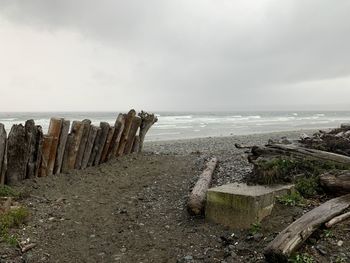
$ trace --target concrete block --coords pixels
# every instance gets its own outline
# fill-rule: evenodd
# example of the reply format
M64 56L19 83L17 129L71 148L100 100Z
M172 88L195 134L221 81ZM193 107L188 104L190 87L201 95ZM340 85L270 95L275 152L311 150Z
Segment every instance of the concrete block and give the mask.
M205 212L207 220L224 225L231 228L240 229L250 228L253 223L260 222L265 217L271 214L275 201L276 197L285 195L294 191L294 185L279 185L267 186L257 185L251 186L241 183L233 183L209 189L207 192L206 211Z

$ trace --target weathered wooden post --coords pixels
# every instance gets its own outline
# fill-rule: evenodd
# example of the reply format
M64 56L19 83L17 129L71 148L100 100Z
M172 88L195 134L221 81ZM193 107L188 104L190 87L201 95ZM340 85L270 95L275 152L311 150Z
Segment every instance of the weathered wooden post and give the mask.
M51 150L52 143L53 141L53 137L49 135L44 135L43 137L42 152L41 165L40 169L39 176L42 177L48 176L49 172L49 161Z
M94 142L89 159L87 166L90 167L94 165L94 161L96 158L97 153L99 148L100 139L102 131L102 128L100 127L98 127L96 135Z
M125 147L127 142L128 135L131 128L133 118L136 116L136 112L133 108L132 110L130 110L126 116L125 120L125 124L124 129L121 136L120 142L118 147L117 156L122 156L124 152Z
M54 174L58 174L61 172L64 154L67 142L68 135L70 126L70 122L71 121L62 119L62 126L59 140L56 157L54 168Z
M52 140L50 153L48 163L48 175L53 175L54 173L54 168L56 159L60 136L61 133L63 120L60 118L52 118L51 117L48 132L48 136L52 136Z
M6 164L7 160L6 159L6 152L7 136L6 132L5 127L1 122L0 125L0 183L2 186L5 182L5 180Z
M115 131L115 127L110 127L108 133L106 141L104 146L103 149L100 161L100 163L103 163L107 161L107 156L110 145L112 141L113 136Z
M124 154L130 154L132 150L132 148L136 134L139 128L140 128L141 122L141 118L137 116L135 116L132 120L131 128L130 128L127 139L124 151Z
M125 116L127 116L123 114L119 114L116 120L114 127L115 129L111 144L110 145L107 156L107 160L109 160L114 156L116 156L120 140L124 128L125 122Z
M133 145L132 148L132 153L138 153L139 151L140 144L140 140L139 135L136 135L134 139Z
M88 139L91 123L91 121L87 119L85 119L81 122L83 122L83 132L79 148L75 165L75 169L81 169L83 157L84 157L84 153L86 148L86 146Z
M99 128L99 127L92 125L91 125L86 145L85 150L82 161L81 168L81 169L85 169L88 165L90 157L91 156L94 144Z
M83 122L79 121L73 121L71 132L68 136L68 139L64 158L63 165L64 172L68 172L67 171L75 168L75 165L79 148L82 136L84 127Z
M8 164L7 171L6 175L8 184L13 184L25 178L26 174L28 157L28 145L25 128L22 124L16 124L12 126L12 127L8 137L8 152L7 150L8 158Z
M151 127L152 127L152 125L158 121L158 119L154 114L150 114L146 112L142 111L139 113L139 117L140 116L142 120L140 128L139 137L140 137L139 152L141 152L143 148L143 145L146 134Z
M34 177L38 177L39 176L42 159L43 138L43 134L42 127L39 125L37 125L36 128L36 152L34 153L35 165L35 170Z
M101 122L100 125L101 129L101 133L98 139L96 146L97 148L95 158L93 162L93 165L98 165L100 162L104 146L106 142L109 131L110 125L106 122Z
M27 163L26 178L32 178L36 177L38 165L37 161L40 141L40 136L41 128L40 126L36 126L33 120L28 120L25 122L26 138L28 145L28 158Z

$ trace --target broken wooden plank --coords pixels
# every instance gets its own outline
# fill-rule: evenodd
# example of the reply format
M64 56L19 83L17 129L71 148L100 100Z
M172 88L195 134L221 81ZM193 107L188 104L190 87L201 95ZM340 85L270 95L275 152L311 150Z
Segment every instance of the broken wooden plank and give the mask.
M65 149L66 147L67 141L70 125L70 121L68 120L62 119L62 126L59 140L57 150L56 158L54 168L54 172L53 172L55 175L60 173L62 169L62 165L64 156Z
M81 169L82 162L84 155L85 150L88 139L91 124L91 120L85 119L81 122L83 122L83 131L81 140L79 148L77 155L75 166L75 169Z
M93 148L94 144L97 134L99 127L92 125L91 125L86 145L85 150L82 161L81 168L81 169L85 169L88 165L89 160L92 153Z
M195 215L199 215L203 213L204 211L205 204L207 191L210 185L212 178L213 173L217 165L217 158L213 158L207 162L205 170L203 171L193 189L189 197L189 199L187 205L188 210L190 214Z
M330 200L308 212L294 222L278 234L276 238L267 246L264 253L265 257L268 262L287 262L292 253L296 251L309 237L316 230L323 224L341 213L350 206L350 194L349 194Z
M63 120L60 118L52 118L51 117L48 132L48 136L52 136L52 140L50 153L48 163L48 175L53 175L54 173L54 168L56 160L57 154L57 150L58 148L61 131L62 130Z

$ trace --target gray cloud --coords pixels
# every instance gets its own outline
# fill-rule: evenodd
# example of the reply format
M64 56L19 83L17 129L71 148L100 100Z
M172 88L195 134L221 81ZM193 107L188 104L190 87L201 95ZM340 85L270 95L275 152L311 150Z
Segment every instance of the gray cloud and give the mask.
M302 1L289 0L243 1L184 0L174 1L157 0L145 1L123 1L51 0L47 1L33 0L1 0L0 5L0 16L7 21L6 28L19 27L20 32L33 31L34 44L36 35L59 39L59 43L51 51L49 44L37 42L39 50L42 44L49 49L48 54L60 48L61 41L69 49L69 41L74 41L75 50L84 50L77 53L73 50L71 56L60 60L57 67L62 98L73 94L64 107L68 109L113 109L118 101L121 108L132 106L174 110L249 109L285 108L294 105L316 107L328 104L336 105L342 103L349 105L342 97L350 95L350 89L344 89L350 82L350 34L349 1L341 0L334 2L324 0ZM26 76L14 72L12 77L17 87L41 77L33 73ZM92 94L90 100L73 105L80 92ZM58 89L56 80L47 77L43 84ZM76 67L67 72L63 63L73 60ZM91 104L95 98L102 100L93 106ZM306 99L302 94L311 94ZM45 63L45 57L39 60Z

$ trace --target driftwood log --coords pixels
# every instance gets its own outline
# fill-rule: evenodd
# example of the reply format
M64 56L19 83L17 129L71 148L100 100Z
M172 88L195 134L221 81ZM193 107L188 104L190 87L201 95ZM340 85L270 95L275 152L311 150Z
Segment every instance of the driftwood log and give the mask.
M59 144L60 136L62 128L63 120L60 118L52 118L51 117L48 132L48 136L52 136L52 140L50 153L48 163L48 175L53 175L54 173L54 168L57 155L57 151Z
M109 123L105 122L101 122L100 124L101 132L100 137L99 135L98 140L96 146L96 152L95 157L93 163L94 166L100 164L101 157L103 152L104 146L106 142L110 128L110 127Z
M7 135L5 128L5 127L1 122L0 124L0 185L2 185L5 183L5 179L6 165L7 160L6 153Z
M87 143L90 129L91 123L91 121L87 119L85 119L82 121L83 125L83 131L81 140L78 151L75 165L75 169L81 169L83 159Z
M329 228L330 228L336 224L337 224L346 220L350 218L350 212L346 212L348 213L345 213L336 217L335 217L325 224L326 227Z
M25 127L21 124L16 124L12 126L10 133L9 131L8 139L7 152L8 158L7 171L6 175L8 184L13 184L24 179L26 175L27 164L29 157L28 144Z
M132 148L136 134L140 127L142 119L140 117L136 116L132 119L132 122L128 135L126 142L126 144L124 150L124 154L130 154L132 150Z
M100 163L103 163L107 161L108 152L115 132L115 127L110 127L108 132L105 144L103 148L102 154L101 156Z
M114 127L115 128L114 133L111 144L110 145L107 156L107 158L109 161L112 157L117 156L117 153L120 141L125 124L125 119L126 115L122 114L119 114L116 120Z
M279 233L275 239L268 245L264 253L267 261L270 262L287 262L292 253L297 250L310 235L322 225L341 213L350 206L350 194L349 194L329 200L318 207L305 214Z
M145 137L148 131L152 126L152 125L158 121L158 119L154 114L150 114L146 112L142 111L138 114L141 118L141 122L139 136L140 140L139 147L139 152L141 152L143 148L143 144L145 139Z
M117 156L122 156L124 152L128 137L132 124L132 122L134 118L136 115L136 111L132 109L128 113L125 117L125 124L121 137L117 152Z
M350 157L334 153L308 148L293 144L269 144L265 146L253 146L248 157L249 162L254 165L252 176L249 178L252 182L265 184L285 182L289 182L294 181L295 177L299 174L306 172L305 167L309 167L311 169L328 169L328 167L333 167L340 170L345 170L350 168Z
M320 175L320 185L326 190L333 193L340 194L345 194L350 193L350 171L332 171Z
M202 174L201 174L190 195L189 198L187 206L189 213L193 215L199 215L203 213L204 211L206 198L206 194L211 182L213 173L217 165L217 158L212 158L206 165L206 167Z
M51 152L51 148L53 140L53 137L49 135L44 135L43 137L42 154L40 170L39 176L42 177L48 176L49 172L49 160Z
M293 145L275 144L276 145L258 146L254 146L252 149L252 155L250 156L250 160L254 160L261 156L292 156L298 158L298 157L302 159L307 158L316 159L322 161L333 162L333 163L349 165L350 163L350 157L342 155L324 151L314 149L310 149L302 147L297 145Z
M82 161L81 165L81 169L85 169L88 165L89 160L91 155L96 137L99 127L92 125L91 124L87 140L85 150Z
M70 121L68 120L62 119L62 126L60 134L60 136L57 149L56 158L54 168L54 173L55 175L60 173L61 172L64 154L67 142L68 135L70 126Z
M337 153L345 155L350 156L350 125L346 123L337 128L333 129L329 131L320 131L311 136L304 134L301 136L299 142L306 147L316 149Z

